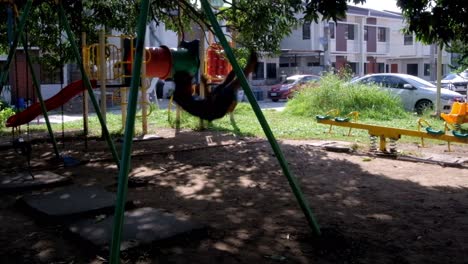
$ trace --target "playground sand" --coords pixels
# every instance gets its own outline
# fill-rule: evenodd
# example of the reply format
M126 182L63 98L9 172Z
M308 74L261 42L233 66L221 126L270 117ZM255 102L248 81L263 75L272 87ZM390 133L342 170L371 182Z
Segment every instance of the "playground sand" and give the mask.
M397 145L404 155L410 158L401 160L368 153L366 147L359 147L352 153L326 151L322 148L331 142L311 141L282 141L280 144L291 169L298 181L322 230L322 238L314 237L268 143L263 139L237 137L227 134L204 132L160 130L156 139L135 142L134 147L128 197L139 207L154 207L179 217L190 218L209 227L206 236L181 239L167 243L139 247L121 253L122 263L378 263L465 263L468 258L468 163L464 161L468 156L468 146L454 145L450 154L445 145L431 145L427 148L421 148L416 144ZM105 263L109 253L95 250L84 242L68 237L64 224L39 221L33 214L17 206L16 201L26 194L45 192L49 189L1 194L0 263ZM33 145L32 171L45 170L71 177L75 185L92 185L115 191L118 172L104 141L92 140L85 151L84 141L68 141L63 153L81 160L80 166L67 167L54 162L52 146L45 143ZM25 167L24 159L10 149L2 149L1 173L12 173Z

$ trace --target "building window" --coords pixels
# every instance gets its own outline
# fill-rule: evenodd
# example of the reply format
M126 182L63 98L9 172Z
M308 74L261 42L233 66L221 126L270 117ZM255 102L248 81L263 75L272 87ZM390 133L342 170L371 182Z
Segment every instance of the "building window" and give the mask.
M411 75L418 76L418 64L407 64L407 74Z
M382 27L378 27L378 42L386 42L386 28Z
M333 23L329 23L329 29L330 39L335 39L335 24Z
M277 77L276 67L276 63L267 63L267 70L266 75L267 73L267 79L276 79Z
M378 68L377 72L380 73L384 73L385 71L385 63L377 63L377 68Z
M303 25L302 30L303 40L307 40L311 38L311 22L309 21L305 21Z
M345 26L345 38L349 40L354 40L354 30L355 26L352 24L348 24L346 28Z
M316 61L312 61L314 62L307 62L307 66L309 67L320 66L320 62Z
M256 69L253 73L252 75L252 79L256 80L260 80L264 79L264 63L262 62L258 62L260 63L257 63Z
M320 66L320 59L318 59L315 61L307 62L307 66L311 67L316 66Z
M368 29L369 27L368 26L364 26L364 32L363 33L364 37L364 41L367 41L368 39Z
M0 61L0 69L3 69L5 64L6 64L6 61ZM10 84L11 85L9 82L9 74L7 74L6 78L8 78L4 81L6 81L5 83L6 85Z
M349 62L348 64L353 74L357 74L358 72L358 64L355 62Z
M60 68L53 70L42 70L43 69L46 67L44 66L41 67L41 82L43 84L61 84L61 70Z
M405 34L404 37L404 45L413 45L413 35L411 34L407 35L409 34Z
M425 63L424 66L424 76L430 76L430 64Z

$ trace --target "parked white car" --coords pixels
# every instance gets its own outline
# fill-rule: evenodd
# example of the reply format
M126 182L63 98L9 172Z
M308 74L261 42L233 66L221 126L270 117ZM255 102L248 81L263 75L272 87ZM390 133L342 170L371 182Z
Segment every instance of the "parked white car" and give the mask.
M369 74L351 81L353 83L375 84L391 92L391 93L400 97L402 101L404 108L409 111L414 111L421 113L428 108L433 108L436 102L437 94L436 86L429 82L415 76L405 74L385 73L379 74ZM441 91L441 108L443 112L450 112L453 102L458 101L464 101L463 96L459 93L443 88Z

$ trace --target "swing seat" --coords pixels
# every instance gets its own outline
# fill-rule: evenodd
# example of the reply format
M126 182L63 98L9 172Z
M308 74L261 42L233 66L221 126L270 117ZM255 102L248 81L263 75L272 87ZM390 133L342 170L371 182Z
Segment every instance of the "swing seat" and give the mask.
M453 130L452 133L455 137L464 138L468 138L468 133L464 133Z
M63 157L62 155L62 159L65 167L74 167L80 164L81 162L79 160L75 159L72 157L64 155Z
M349 122L350 120L350 118L348 117L336 117L334 120L337 122Z
M328 120L332 118L332 116L328 115L316 115L316 119L319 120Z
M426 132L433 135L441 135L445 134L445 132L441 130L437 130L432 128L433 127L426 127Z

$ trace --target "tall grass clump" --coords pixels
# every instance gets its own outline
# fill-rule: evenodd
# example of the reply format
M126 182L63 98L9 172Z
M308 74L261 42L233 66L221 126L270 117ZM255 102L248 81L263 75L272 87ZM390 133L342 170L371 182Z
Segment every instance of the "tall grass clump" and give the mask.
M308 117L318 115L322 115L332 109L337 109L344 115L354 111L358 111L361 117L382 120L390 120L396 118L408 117L408 113L404 109L401 100L388 92L376 86L372 86L360 84L351 84L332 74L327 74L321 80L319 86L312 85L303 89L291 100L286 104L285 113L295 115Z

